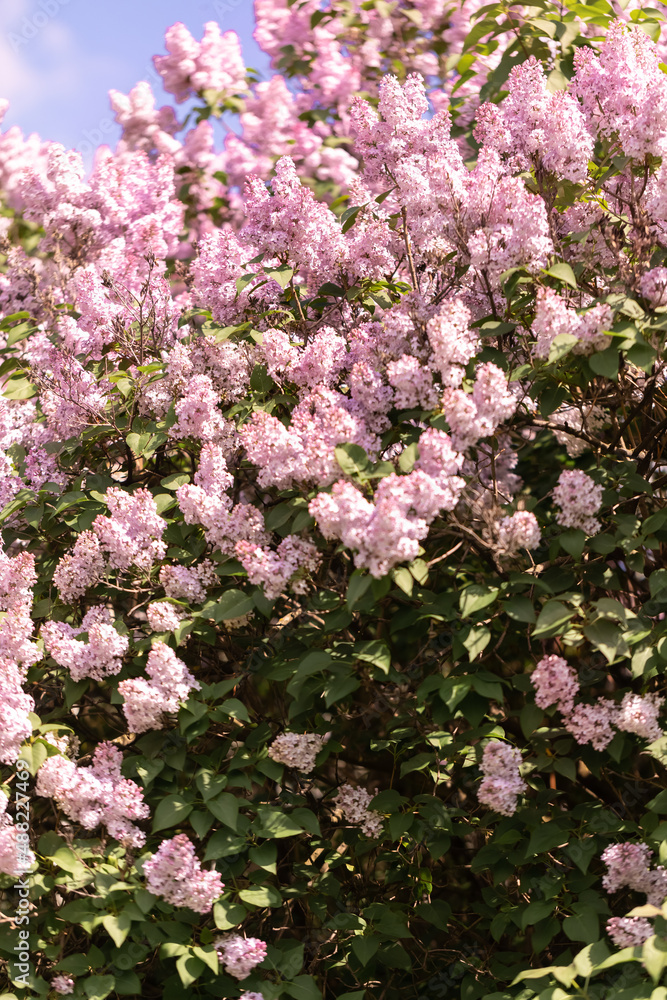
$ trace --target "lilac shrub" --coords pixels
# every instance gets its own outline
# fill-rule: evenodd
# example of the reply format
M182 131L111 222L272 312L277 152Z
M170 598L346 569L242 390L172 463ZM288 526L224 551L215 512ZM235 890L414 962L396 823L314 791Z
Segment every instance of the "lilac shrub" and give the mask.
M2 996L103 1000L107 997L396 1000L433 995L471 1000L662 1000L667 951L665 674L667 670L666 339L667 323L667 34L662 13L639 2L521 6L435 0L255 0L256 38L272 61L267 80L246 67L238 37L210 20L198 38L176 23L153 61L168 97L162 106L147 82L109 98L123 135L115 149L100 148L87 176L79 153L12 128L0 133L0 864Z

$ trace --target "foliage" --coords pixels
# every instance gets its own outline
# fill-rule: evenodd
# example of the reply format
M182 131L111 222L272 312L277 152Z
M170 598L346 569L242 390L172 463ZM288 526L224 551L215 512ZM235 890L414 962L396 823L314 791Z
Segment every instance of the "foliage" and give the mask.
M197 95L197 126L181 144L164 109L116 110L126 129L119 149L85 181L74 157L53 146L25 151L30 172L18 183L0 136L7 241L0 295L4 389L0 657L3 780L15 821L0 826L6 997L41 997L71 990L74 998L261 996L267 1000L391 1000L405 996L494 1000L663 1000L667 937L660 867L612 888L602 854L613 844L647 845L664 862L666 738L657 722L667 665L665 385L667 174L661 167L667 124L661 12L637 7L620 23L607 2L451 8L435 2L267 0L257 4L261 41L293 89L280 99L302 124L290 161L267 88L226 91L219 78L193 86L173 42L172 93ZM266 943L266 955L245 977L231 973L218 938L229 933ZM222 154L194 155L211 117L238 111L243 132ZM12 862L28 796L33 863L27 875L29 907L18 908ZM178 837L189 872L159 892L153 860L164 842ZM650 924L643 940L621 949L606 920L627 915ZM199 887L202 872L218 873L225 888L192 910L176 893ZM15 964L23 927L30 933L26 971ZM569 667L577 681L571 700L558 685ZM123 781L98 754L121 755ZM218 70L227 45L209 32ZM310 745L276 739L287 734L316 734ZM609 60L596 78L592 52Z

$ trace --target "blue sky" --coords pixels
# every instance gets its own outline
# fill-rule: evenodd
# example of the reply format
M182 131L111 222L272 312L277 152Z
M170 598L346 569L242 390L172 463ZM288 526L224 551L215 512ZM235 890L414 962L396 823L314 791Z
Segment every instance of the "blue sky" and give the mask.
M25 134L32 132L85 152L102 141L113 145L119 133L110 111L107 93L112 88L126 93L140 80L150 80L159 104L168 103L168 97L155 81L151 55L164 52L164 30L178 20L186 24L195 37L200 40L205 22L217 19L223 30L235 29L241 38L246 63L266 75L269 63L252 38L254 20L252 0L0 0L0 95L11 102L2 129L17 123Z

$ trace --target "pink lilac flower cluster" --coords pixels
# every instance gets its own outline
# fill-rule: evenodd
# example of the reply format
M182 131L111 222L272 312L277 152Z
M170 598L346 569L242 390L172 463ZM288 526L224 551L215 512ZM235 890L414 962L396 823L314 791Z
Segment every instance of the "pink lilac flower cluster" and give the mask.
M182 145L173 135L180 127L175 115L174 110L171 106L155 107L155 97L148 81L140 81L127 95L114 89L108 91L111 108L115 113L115 120L123 129L118 151L123 152L140 149L149 154L154 150L167 155L178 155Z
M273 485L280 489L290 488L298 483L313 483L320 486L326 486L333 482L340 470L335 457L335 447L344 443L358 444L369 454L375 453L379 442L376 436L369 431L363 418L355 413L349 399L341 393L320 386L306 397L293 409L289 428L272 415L264 411L255 412L240 432L241 441L251 462L259 468L258 482L260 486Z
M321 202L317 201L309 188L300 183L292 157L282 157L276 164L271 196L259 178L250 178L246 185L246 219L242 238L251 243L255 251L289 264L313 281L335 272L346 257L346 241L334 213Z
M448 435L441 431L429 429L422 434L419 443L419 458L412 473L402 476L392 474L381 480L372 502L366 499L358 488L343 479L335 483L330 493L320 493L309 505L309 511L316 520L325 538L340 538L347 547L356 551L355 566L368 569L373 576L382 577L398 562L415 559L419 551L419 541L428 535L429 526L441 510L453 510L465 485L459 474L464 458L455 451Z
M334 801L337 807L342 811L344 820L351 824L360 826L362 831L366 836L376 838L381 837L383 826L383 817L379 812L369 809L369 804L373 797L365 789L345 783L338 788Z
M474 133L476 140L510 157L514 169L527 170L533 164L547 172L576 183L584 183L588 173L588 161L592 158L594 141L587 129L585 116L576 100L566 91L550 92L547 87L547 78L541 63L531 56L527 61L513 68L506 84L508 95L501 104L487 103L481 106L477 112Z
M612 321L612 310L607 304L598 304L580 313L570 306L565 298L549 288L539 288L537 295L536 311L532 326L533 333L538 336L533 351L537 358L548 358L552 345L557 337L565 335L574 339L571 350L576 354L588 354L605 349L611 342L610 336L603 331L608 329Z
M619 19L610 24L599 53L589 46L578 48L575 54L575 72L571 89L574 96L580 100L590 131L599 138L618 142L625 156L642 159L648 154L660 156L667 150L667 82L661 69L655 45L644 31L634 29Z
M634 947L642 945L647 939L654 935L655 931L651 924L647 919L639 917L628 917L622 918L614 917L607 920L606 929L614 944L619 948Z
M7 812L8 798L4 791L0 788L0 873L20 877L26 873L35 861L35 855L29 848L29 833L24 829L19 830Z
M657 267L649 270L641 276L639 284L641 293L649 302L653 308L659 308L667 306L667 268L663 267Z
M394 389L394 404L397 409L409 409L418 408L428 410L434 409L437 402L438 395L433 382L433 376L430 370L419 362L418 358L405 354L396 361L390 362L387 368L387 376L390 384Z
M0 763L11 763L18 759L21 745L32 734L32 724L28 715L35 710L34 699L22 689L28 669L42 659L42 653L37 644L30 638L34 632L34 625L30 615L33 597L32 589L36 581L35 556L25 551L10 558L4 550L0 552L0 608L4 613L0 621Z
M549 417L554 435L558 443L565 446L569 457L578 457L591 447L591 441L595 440L597 434L607 421L607 417L603 409L596 405L588 405L576 406L563 404ZM580 433L568 433L567 430ZM564 430L558 430L559 425Z
M566 727L579 744L591 743L596 750L604 750L614 737L613 727L619 730L634 733L650 740L659 739L664 733L657 719L665 699L655 694L642 696L627 692L619 706L610 699L600 698L593 704L579 703L575 705L575 699L580 689L577 674L564 658L554 655L541 658L531 676L531 681L535 690L535 702L541 709L553 705L563 714Z
M556 655L549 655L540 659L531 675L531 681L535 690L535 703L541 708L546 708L554 704L563 715L568 715L574 707L574 700L581 688L575 670L569 666L565 659Z
M496 740L488 742L484 749L481 766L483 777L478 794L478 799L481 804L506 816L513 815L517 807L517 799L526 786L519 772L521 757L520 751L506 743Z
M499 425L514 413L517 405L516 398L509 389L505 375L498 367L491 363L485 363L479 367L472 393L468 394L460 389L447 389L443 397L443 406L451 431L453 446L460 451L464 451L480 439L494 434Z
M114 625L109 610L103 606L95 606L87 611L79 628L74 628L65 622L53 621L45 622L40 630L47 651L59 665L69 669L72 680L78 681L86 677L99 680L118 673L122 666L122 657L127 653L129 641L127 636L119 634ZM79 637L87 633L87 639L83 642Z
M364 160L363 181L378 193L393 184L395 190L386 201L387 209L401 208L413 239L413 251L419 260L455 252L472 267L472 273L497 289L501 273L513 266L525 266L530 272L544 266L553 248L543 199L528 192L521 178L508 176L497 152L491 148L482 148L475 169L468 171L455 140L451 139L449 114L442 110L428 120L421 119L428 106L421 77L412 74L402 87L396 78L388 75L382 80L377 112L369 103L356 97L349 112L357 149Z
M28 717L35 707L34 699L23 690L24 673L13 660L0 658L0 762L8 764L13 762L18 758L21 745L32 733L32 723Z
M155 561L164 558L167 546L161 540L166 524L157 511L154 498L148 490L140 488L131 494L113 486L106 492L105 501L111 513L110 517L99 515L93 523L93 529L106 553L109 566L124 572L133 565L144 571L149 571Z
M183 395L175 404L176 422L170 429L169 433L172 438L178 439L190 437L206 442L215 442L228 436L229 428L218 407L220 395L216 389L210 376L206 374L195 374L188 382Z
M193 844L184 833L163 841L154 855L142 864L148 890L176 906L185 906L199 913L206 913L210 911L215 901L221 896L224 886L218 871L203 871Z
M427 332L430 345L433 351L433 361L441 376L443 385L452 388L460 386L465 367L478 351L480 342L478 333L470 328L472 317L470 310L460 298L451 298L443 301L435 315L430 318L427 324Z
M184 601L190 604L202 603L206 597L207 588L214 586L219 582L214 565L208 558L197 565L192 567L187 567L177 564L163 566L160 571L159 578L167 596L174 599Z
M214 946L218 954L219 960L229 974L240 980L247 978L251 971L266 958L267 946L265 942L256 938L245 938L238 934L227 934L214 939ZM248 998L253 994L245 993L243 997Z
M246 71L241 52L240 41L235 31L228 31L221 34L218 22L210 21L205 24L203 39L197 43L184 24L178 22L167 30L165 40L168 55L154 56L155 68L162 78L164 88L175 96L179 104L194 94L212 91L217 93L236 94L246 88Z
M500 553L514 555L522 549L536 549L539 545L542 538L536 516L529 511L517 511L513 515L502 518L497 526L497 546Z
M295 768L303 773L310 773L315 766L315 762L317 755L322 749L326 741L325 737L312 733L301 734L293 733L283 733L276 737L268 748L268 754L272 759L289 767Z
M603 487L580 470L565 470L560 474L557 486L553 489L553 500L560 509L556 516L557 522L564 527L584 530L587 535L594 535L600 530L600 522L594 516L598 511L602 502Z
M288 535L279 544L275 552L243 539L236 544L234 551L247 573L250 583L262 585L266 596L270 601L277 598L289 587L295 593L306 593L308 585L304 576L315 573L320 563L320 556L315 545L294 535Z
M652 869L650 865L653 852L644 844L625 843L612 845L603 852L602 859L608 871L601 882L608 893L613 893L625 888L645 894L647 902L658 907L662 906L667 896L667 870L661 865ZM641 944L654 934L654 929L646 919L639 917L628 917L624 918L612 918L607 924L607 930L617 947L627 947Z
M603 879L603 885L607 892L612 893L626 887L634 891L646 894L647 902L661 907L667 896L667 871L662 865L652 870L650 864L653 853L645 844L624 843L612 845L602 854L602 859L608 870Z
M51 989L61 995L67 995L74 992L74 979L70 976L59 974L54 977L51 981Z
M95 586L101 579L106 567L106 563L98 537L93 531L83 531L78 537L71 551L61 558L54 572L53 580L63 601L71 603L84 595L89 588Z
M38 795L53 799L71 820L91 831L101 824L106 826L111 836L131 847L141 847L145 842L145 835L134 823L147 818L150 814L141 789L136 783L121 776L122 753L110 743L105 742L96 746L91 767L79 767L65 756L59 755L49 757L41 766L37 774L36 791Z
M153 645L147 659L146 672L149 679L141 677L124 680L119 683L118 689L124 700L123 710L130 728L132 732L138 733L161 728L163 714L177 712L181 702L186 700L191 690L199 690L199 683L170 647L160 641Z
M595 704L580 703L575 706L565 720L566 726L568 730L579 744L589 743L597 750L601 751L610 743L614 735L612 724L615 719L615 706L609 699L599 698Z
M646 739L653 741L661 738L664 734L658 718L665 700L662 696L652 693L642 696L626 692L614 715L614 724L619 730L634 733Z
M154 632L166 632L176 630L185 616L184 611L169 601L162 601L160 602L153 602L148 605L146 609L146 616L150 629Z

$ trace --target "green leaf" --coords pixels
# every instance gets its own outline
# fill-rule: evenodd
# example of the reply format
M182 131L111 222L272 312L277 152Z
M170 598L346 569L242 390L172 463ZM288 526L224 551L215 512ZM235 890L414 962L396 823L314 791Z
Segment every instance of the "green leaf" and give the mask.
M81 953L68 955L54 966L54 969L69 972L77 976L82 976L87 973L91 966L91 961L88 955Z
M475 584L465 588L460 594L459 605L463 619L468 617L491 604L496 598L499 592L498 588Z
M503 609L508 616L515 621L533 624L536 620L535 612L532 602L528 597L514 596L511 598L502 602Z
M276 269L264 269L266 277L277 282L283 289L289 285L294 275L294 270L287 265L283 265Z
M580 529L566 529L559 534L558 540L562 548L576 560L580 560L586 541L586 535L584 531Z
M269 375L265 366L257 364L254 368L250 380L250 388L257 392L265 395L271 390L274 384L273 380Z
M29 322L24 322L12 327L6 339L6 347L10 347L28 337L38 329Z
M90 1000L103 1000L111 993L115 986L115 977L112 975L94 975L86 978L83 982L83 988L86 995Z
M362 209L363 206L353 206L345 211L341 217L342 225L342 234L346 233L354 224L359 213Z
M322 1000L322 991L312 976L306 975L299 975L290 982L286 983L284 987L285 993L294 1000Z
M31 745L25 746L21 749L21 758L27 766L30 773L33 777L37 774L38 769L48 756L48 752L45 745L40 739Z
M405 567L397 567L391 570L391 574L392 578L396 584L406 595L411 596L414 588L414 579L409 570Z
M369 640L355 643L352 654L356 660L370 663L379 668L385 675L389 672L391 665L391 653L386 643L381 640Z
M656 985L661 978L664 971L667 966L667 941L654 935L647 940L642 947L642 963Z
M239 618L251 612L254 607L252 598L239 589L231 589L224 592L216 602L207 602L202 609L202 615L217 622Z
M268 839L278 839L303 833L303 827L286 813L273 807L259 805L257 809L257 819L253 825L253 829L257 835Z
M578 343L579 338L571 334L565 333L561 333L556 336L551 344L548 357L548 363L555 363L570 353L574 345Z
M37 389L28 379L22 376L12 376L6 381L4 390L2 394L5 398L13 400L23 400L31 398L37 394Z
M253 848L249 851L249 857L252 862L265 870L275 874L277 870L277 850L276 845L270 842L267 842L257 847Z
M373 577L366 571L356 570L350 575L346 593L346 605L351 612L365 594L373 582Z
M593 943L598 941L600 933L598 913L591 908L582 908L580 912L565 918L563 922L563 930L566 936L572 941L582 941L588 943Z
M642 340L631 346L625 353L629 361L646 372L650 372L656 360L656 350L647 343Z
M366 452L361 446L349 443L340 445L335 448L335 456L338 463L343 472L350 477L365 478L367 473L370 469L370 461Z
M489 643L491 638L491 631L484 625L471 627L467 635L462 641L471 662L477 658L484 650Z
M217 795L226 787L228 779L227 775L216 774L211 771L204 771L196 776L196 785L203 797L205 802Z
M239 891L239 898L245 903L259 908L268 907L277 907L282 905L282 896L276 888L270 885L256 886Z
M615 662L618 658L630 656L630 649L619 626L606 619L599 619L592 624L587 626L583 630L585 636L595 648L602 652L609 663Z
M533 857L539 854L550 852L557 847L567 844L570 836L569 831L565 831L561 825L554 821L541 824L531 835L528 847L526 853L526 857Z
M181 795L171 795L161 800L158 804L155 811L152 828L154 832L171 827L184 821L192 810L193 806L192 802L186 801Z
M150 456L162 445L168 440L167 435L163 432L149 433L151 432L138 433L132 432L126 435L126 442L136 456Z
M588 362L592 370L597 374L613 380L617 379L619 364L620 354L618 349L613 343L603 351L596 353L589 357Z
M254 274L245 274L240 277L236 279L236 285L237 293L241 294L248 284L254 280L258 276Z
M117 947L120 947L126 939L130 929L132 921L126 913L121 911L118 915L107 914L102 921L104 927L107 931Z
M198 979L206 967L205 963L201 959L197 958L192 954L180 956L176 962L176 967L183 986L187 989L190 985Z
M160 480L160 485L164 488L170 490L177 490L181 486L190 482L190 476L184 473L175 473Z
M583 977L587 977L591 975L599 964L607 958L610 953L604 941L599 941L588 945L574 957L573 963L578 974Z
M412 443L405 448L398 458L398 464L401 471L406 474L412 471L417 460L418 456L418 443Z
M246 707L239 699L233 698L228 698L216 710L240 721L250 723L250 716Z
M597 843L595 837L590 837L583 840L576 841L572 841L564 848L564 852L574 863L584 875L588 870L591 861L596 854L598 849Z
M544 718L544 711L535 705L528 703L522 708L520 716L520 723L522 731L525 737L528 738L534 733L536 729L540 727Z
M543 607L539 614L532 636L545 638L562 634L566 631L574 612L558 601L554 600L549 600Z
M233 902L223 900L215 903L213 907L213 915L215 924L217 928L224 931L236 927L246 919L248 912L244 906L232 903Z
M223 792L207 802L206 807L218 820L235 831L238 829L239 800L233 795L227 792Z
M462 52L464 53L476 46L481 39L490 34L495 34L498 30L498 25L496 21L493 17L488 17L478 22L467 35L464 41Z
M557 262L546 271L546 274L555 278L575 289L577 288L577 281L571 266L564 262Z
M193 956L199 959L206 964L213 973L218 974L220 965L216 949L213 945L208 945L204 947L195 945L192 949Z
M556 901L551 899L546 900L537 900L530 903L522 910L520 925L522 930L525 930L527 926L532 926L541 920L551 915L556 905Z
M385 903L371 903L363 911L364 918L372 922L376 930L392 939L413 938L408 927L406 915L401 911L392 908Z
M361 683L359 679L353 674L346 673L336 675L324 685L323 691L326 707L328 708L337 702L342 700L360 687Z
M380 944L380 940L377 936L371 935L366 936L358 936L354 938L351 944L351 950L363 968L366 966L377 952Z

